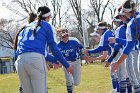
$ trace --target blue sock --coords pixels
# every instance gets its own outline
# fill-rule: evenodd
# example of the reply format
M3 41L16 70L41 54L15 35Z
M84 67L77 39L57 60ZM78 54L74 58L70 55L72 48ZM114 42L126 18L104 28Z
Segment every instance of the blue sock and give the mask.
M128 93L132 93L132 84L129 79L129 78L126 79L127 83L127 87Z
M116 82L117 92L120 92L119 82L117 78Z
M112 83L113 89L116 89L117 85L116 87L116 80L112 80Z
M134 85L134 89L135 93L140 93L140 85L136 85L135 87Z
M67 91L68 93L72 93L73 91L73 86L67 86Z
M117 85L116 87L116 78L115 80L114 75L112 75L112 85L113 89L116 89Z
M23 89L24 88L20 87L19 88L20 93L23 93Z
M120 93L126 93L127 81L126 80L124 81L120 81L119 86L120 84Z

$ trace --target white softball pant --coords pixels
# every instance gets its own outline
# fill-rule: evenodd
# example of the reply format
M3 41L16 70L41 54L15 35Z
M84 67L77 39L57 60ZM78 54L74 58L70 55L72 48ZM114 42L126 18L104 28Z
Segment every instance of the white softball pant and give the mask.
M124 62L122 62L119 67L118 70L117 74L118 76L119 81L125 81L128 76L127 73L126 67L126 63ZM117 61L121 54L120 51L115 58L116 62Z
M21 84L22 84L24 93L47 93L46 77L46 65L44 56L38 53L30 52L26 53L24 53L18 56L18 60L17 58L15 65L16 65L16 67L19 77Z
M64 67L63 68L66 80L66 85L68 86L72 86L74 84L76 86L78 86L80 84L81 74L81 61L80 60L76 60L78 61L70 62L68 60L69 64L73 67L73 73L71 74L68 73Z
M125 81L128 76L127 73L126 67L126 63L124 62L122 62L119 67L118 70L118 72L117 73L111 72L111 76L112 75L114 74L116 80L118 77L118 81ZM117 61L121 54L120 52L119 52L116 57L115 57L113 61Z
M138 70L138 65L139 61L138 63L138 57L139 53L138 50L132 50L128 56L128 58L126 60L126 66L129 78L130 78L130 81L131 79L134 85L138 85L140 82L139 83L139 78L140 74Z

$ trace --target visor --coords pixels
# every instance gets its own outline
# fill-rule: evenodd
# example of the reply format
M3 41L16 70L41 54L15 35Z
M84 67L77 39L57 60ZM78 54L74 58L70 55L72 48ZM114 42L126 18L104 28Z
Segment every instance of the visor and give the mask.
M122 9L119 13L118 11L118 15L125 15Z
M42 15L42 17L46 17L51 16L51 12L49 12L47 13Z
M114 18L113 17L112 22L121 22L123 20L115 18Z
M122 11L125 12L130 12L134 9L130 8L124 8L123 6Z
M90 36L96 36L100 37L101 36L97 33L96 32L96 31L92 33L90 33Z
M105 26L97 26L94 30L104 29L108 27Z

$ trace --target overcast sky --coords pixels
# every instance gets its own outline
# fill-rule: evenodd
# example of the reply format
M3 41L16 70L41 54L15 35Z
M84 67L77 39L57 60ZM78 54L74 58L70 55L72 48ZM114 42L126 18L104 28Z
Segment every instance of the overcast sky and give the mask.
M0 0L0 18L6 18L10 17L10 16L12 12L4 7L2 4L4 2L9 3L10 0Z
M7 9L5 6L2 5L2 3L4 3L5 1L6 5L8 5L10 2L11 0L0 0L0 18L12 19L11 18L18 18L19 16L15 15L13 12ZM89 0L82 0L82 7L83 7L87 9L88 8L89 2L86 1L89 1ZM105 16L107 16L108 17L108 13L105 13ZM114 2L117 1L118 2L118 0L111 0L114 1ZM122 1L122 0L119 0ZM104 1L105 1L105 0ZM85 2L86 2L86 3Z

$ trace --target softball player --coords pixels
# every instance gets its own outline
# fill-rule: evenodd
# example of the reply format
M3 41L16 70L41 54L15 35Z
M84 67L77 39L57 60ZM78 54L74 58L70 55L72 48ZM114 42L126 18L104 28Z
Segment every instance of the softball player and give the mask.
M113 89L108 93L112 93L116 92L116 89L119 91L118 79L116 78L118 78L116 74L114 75L115 74L111 72L110 74L111 74L112 81L112 85ZM103 51L103 54L95 58L93 57L88 58L88 62L92 62L98 60L107 59L109 55L108 56L108 51ZM97 43L101 42L100 41L100 36L97 32L96 34L96 31L90 34L92 37L96 42Z
M79 55L80 51L79 49L82 49L83 47L79 42L79 41L73 39L69 39L69 34L67 29L62 29L60 33L61 39L61 40L58 44L59 49L62 53L66 59L69 63L71 66L72 64L73 70L73 74L69 74L64 67L64 70L63 68L66 80L67 92L69 93L73 93L73 89L74 85L77 86L80 84L81 74L81 66L80 53Z
M110 37L114 37L113 33L108 29L107 28L106 24L107 26L106 22L100 22L97 27L96 29L98 30L96 31L99 35L100 33L101 38L99 44L97 48L93 49L90 50L86 49L84 51L85 54L96 53L103 51L104 51L108 50L109 52L109 56L111 52L111 47L115 46L113 44L109 44L108 42L108 38Z
M125 1L123 5L123 8L122 9L125 14L126 17L131 19L127 25L126 36L126 41L127 39L126 45L123 51L123 53L116 63L113 63L112 66L112 71L116 71L121 63L127 58L127 55L128 55L128 59L128 61L132 61L127 63L129 64L129 66L134 64L132 63L131 62L136 62L136 64L140 63L138 61L138 52L137 48L139 47L136 47L139 41L139 36L138 38L139 32L139 28L140 26L138 25L140 22L140 14L138 14L134 11L136 11L135 3L132 1ZM134 67L128 69L131 70L126 72L130 73L131 76L129 77L133 77L134 89L135 93L140 93L140 84L139 80L138 80L140 76L138 75L140 75L139 72L138 65L136 65L137 70L136 68L135 70ZM129 60L130 57L132 57L132 60ZM130 72L130 71L134 71L135 72ZM130 54L129 56L128 54L131 53ZM137 75L139 76L136 76Z
M15 51L14 59L16 62L16 60L18 56L17 45L18 37L19 33L27 26L25 26L21 28L16 35L15 38L13 46L13 48ZM34 21L36 21L34 20L38 17L37 16L35 13L31 13L29 14L28 23L30 23ZM20 88L19 89L20 93L25 93L23 91L22 84L20 84Z
M15 53L14 60L16 61L18 54L17 47L18 37L19 33L27 26L23 26L18 32L15 37L14 43L13 46L14 51L15 49ZM34 22L32 21L36 21L34 20L38 17L37 16L35 13L31 13L29 14L28 23Z
M127 73L126 68L125 62L123 62L119 67L117 75L118 75L120 89L120 93L125 93L126 91L126 86L128 89L128 93L131 93L132 91L131 85L129 81L128 80L130 79L127 79L128 77ZM116 39L120 38L118 39L126 39L126 33L125 35L126 31L126 28L122 22L122 20L118 17L120 16L124 16L124 14L119 12L116 16L117 17L114 17L113 21L116 26L118 27L115 32L116 38ZM120 55L122 51L123 47L123 45L119 43L115 43L114 50L111 56L109 57L107 61L109 62L107 62L108 64L111 63L114 58L115 58L116 61L118 57L119 58ZM127 87L127 83L129 83L128 85Z
M19 76L20 81L23 86L23 89L25 93L47 93L46 74L45 54L46 45L48 44L53 54L62 64L67 69L68 73L72 73L73 70L71 66L67 62L57 47L57 46L54 40L52 28L50 24L47 22L50 20L51 16L50 10L48 7L44 6L38 8L38 21L35 21L29 24L19 33L18 38L17 50L19 54L15 64L16 64L16 68Z
M114 46L113 44L109 44L108 40L109 38L110 37L114 37L113 33L108 29L107 30L107 26L106 22L100 22L96 28L97 28L97 31L96 31L101 37L98 47L91 50L89 50L85 49L84 53L86 54L91 53L97 53L103 51L108 51L108 55L112 54L111 53L111 51ZM117 76L113 73L112 72L110 73L111 75L112 81L113 91L117 88L118 93L119 91L119 87L117 79Z
M98 60L107 59L108 55L108 51L103 51L103 54L95 58L93 57L91 57L88 59L90 63L91 62ZM99 43L100 41L100 35L98 33L97 34L95 30L94 32L89 35L92 36L92 39L95 40L96 43Z

